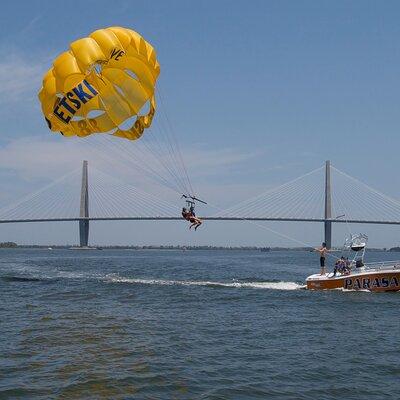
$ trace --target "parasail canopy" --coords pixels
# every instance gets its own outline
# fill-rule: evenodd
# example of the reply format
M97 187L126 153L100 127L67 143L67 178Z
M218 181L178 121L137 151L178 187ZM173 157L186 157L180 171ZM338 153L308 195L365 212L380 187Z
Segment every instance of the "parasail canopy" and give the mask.
M133 30L120 27L110 27L94 31L89 36L70 43L70 49L58 56L43 78L43 85L38 94L44 116L51 130L60 132L65 136L78 136L83 137L96 133L106 133L133 140L138 139L151 124L156 110L155 87L160 70L154 48Z

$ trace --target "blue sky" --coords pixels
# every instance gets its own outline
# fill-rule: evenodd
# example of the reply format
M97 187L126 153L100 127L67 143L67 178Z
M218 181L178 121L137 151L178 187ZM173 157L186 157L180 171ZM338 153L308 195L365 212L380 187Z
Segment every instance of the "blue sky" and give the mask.
M0 184L5 188L0 198L1 206L38 187L54 176L43 173L46 163L38 164L29 153L30 143L56 140L45 127L36 96L43 75L56 55L67 48L68 43L102 27L117 25L129 27L141 33L157 50L161 66L160 83L170 116L187 157L194 148L203 155L206 164L211 151L227 157L218 172L202 176L197 172L198 186L220 204L238 201L318 167L328 158L334 165L393 197L400 198L398 171L400 82L399 77L400 53L399 49L400 27L398 20L400 5L397 1L254 1L246 1L86 1L75 7L51 1L4 2L0 19L0 118L0 154L6 154L13 145L19 149L13 156L14 163L0 160ZM227 229L210 224L195 236L189 236L180 224L173 224L175 236L167 235L169 227L155 230L154 223L142 227L140 236L135 235L135 224L110 224L112 235L104 233L104 225L93 231L93 241L114 243L124 241L129 231L129 241L148 243L184 242L189 243L243 244L266 242L283 245L282 240L271 235L252 226ZM75 228L52 228L56 233L49 234L49 228L0 227L0 240L10 238L22 241L75 241ZM373 244L381 245L397 243L393 229L367 227ZM302 237L305 226L274 225L274 229ZM305 225L309 242L320 241L321 228ZM24 139L24 147L15 145Z

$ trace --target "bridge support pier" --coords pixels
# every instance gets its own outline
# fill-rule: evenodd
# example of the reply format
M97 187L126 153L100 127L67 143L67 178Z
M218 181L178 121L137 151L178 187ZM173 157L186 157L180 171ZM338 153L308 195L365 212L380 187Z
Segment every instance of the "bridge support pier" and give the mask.
M83 160L82 175L81 193L80 202L80 213L79 218L89 218L89 203L88 180L88 162ZM89 220L85 219L81 219L79 222L79 227L80 247L88 247L89 231Z
M324 240L328 249L330 249L332 244L332 222L330 221L332 217L332 210L331 187L331 165L328 159L325 164L325 210L324 233Z

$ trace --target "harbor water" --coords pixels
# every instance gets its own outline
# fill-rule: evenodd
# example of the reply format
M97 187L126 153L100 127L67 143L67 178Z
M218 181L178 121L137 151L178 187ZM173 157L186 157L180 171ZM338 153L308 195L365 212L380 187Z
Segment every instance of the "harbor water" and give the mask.
M343 291L315 292L304 290L304 279L319 270L317 254L299 251L276 251L270 252L246 251L114 250L90 251L27 249L1 249L0 254L0 399L280 399L399 399L400 365L400 323L399 314L400 294ZM366 261L394 259L393 253L370 252Z

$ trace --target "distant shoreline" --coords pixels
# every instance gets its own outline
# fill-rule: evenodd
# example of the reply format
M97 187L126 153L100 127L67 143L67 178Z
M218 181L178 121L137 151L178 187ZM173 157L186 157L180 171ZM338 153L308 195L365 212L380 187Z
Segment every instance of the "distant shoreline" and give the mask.
M313 251L313 247L279 247L241 246L195 246L173 245L149 245L139 246L131 245L133 246L125 245L93 245L93 248L108 250L180 250L184 251L187 250L222 250L245 251L258 251L262 252L279 251ZM7 242L3 243L0 243L0 249L4 248L11 249L69 249L79 247L76 245L35 245L23 244L19 245L13 242ZM395 252L400 252L400 247L395 247L391 248L369 248L370 251ZM343 251L343 248L333 248L332 251Z

